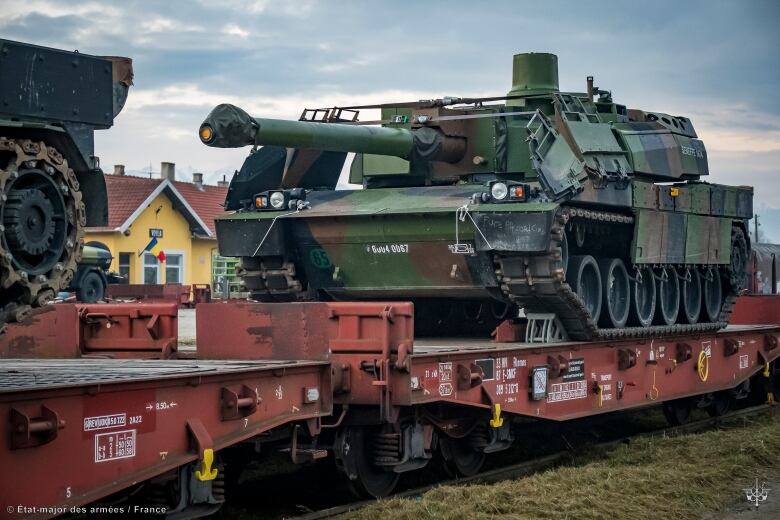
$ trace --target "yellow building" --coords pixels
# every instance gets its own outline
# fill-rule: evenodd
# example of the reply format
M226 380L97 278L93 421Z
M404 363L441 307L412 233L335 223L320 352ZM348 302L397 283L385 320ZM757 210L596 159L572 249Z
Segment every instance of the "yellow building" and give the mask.
M114 175L106 175L108 198L109 223L107 227L87 228L85 242L100 241L110 249L114 257L111 270L118 272L133 284L159 284L170 283L218 285L223 282L219 272L229 273L229 260L218 257L214 218L222 213L227 187L224 181L218 186L203 185L201 174L194 174L194 183L175 181L174 164L162 163L162 177L155 179L124 175L124 167L116 166ZM156 237L159 247L165 254L165 261L161 262L144 248Z

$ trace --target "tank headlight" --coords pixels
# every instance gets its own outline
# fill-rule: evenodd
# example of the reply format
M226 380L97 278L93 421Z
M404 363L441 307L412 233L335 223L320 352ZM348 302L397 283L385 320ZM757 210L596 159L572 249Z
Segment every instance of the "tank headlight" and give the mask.
M275 209L283 209L285 206L286 198L283 192L278 191L272 193L269 198L270 205Z
M264 195L257 195L259 196L255 196L255 208L260 209L266 208L268 204L268 197Z
M200 127L199 132L199 136L202 142L206 143L210 143L214 138L213 129L209 125L205 124Z
M483 201L487 202L490 201L497 203L506 202L524 202L528 200L529 196L529 187L527 184L511 181L492 181L489 185L489 194L483 191Z
M506 184L502 182L496 182L491 185L490 190L492 198L496 200L502 200L506 199L509 194L508 188Z

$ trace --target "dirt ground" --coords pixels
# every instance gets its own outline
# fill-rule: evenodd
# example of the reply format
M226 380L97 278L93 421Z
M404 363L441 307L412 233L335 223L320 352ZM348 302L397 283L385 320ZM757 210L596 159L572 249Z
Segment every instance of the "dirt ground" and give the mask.
M179 309L178 322L178 331L180 343L194 345L196 334L196 330L195 309L182 308L184 309Z

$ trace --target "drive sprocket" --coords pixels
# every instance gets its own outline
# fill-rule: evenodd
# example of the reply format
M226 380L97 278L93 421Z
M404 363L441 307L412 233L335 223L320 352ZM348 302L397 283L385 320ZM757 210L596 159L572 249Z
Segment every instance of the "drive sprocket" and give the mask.
M41 141L0 137L0 330L8 321L21 321L35 307L44 305L59 291L69 286L81 258L86 220L86 214L79 183L74 172L56 148Z

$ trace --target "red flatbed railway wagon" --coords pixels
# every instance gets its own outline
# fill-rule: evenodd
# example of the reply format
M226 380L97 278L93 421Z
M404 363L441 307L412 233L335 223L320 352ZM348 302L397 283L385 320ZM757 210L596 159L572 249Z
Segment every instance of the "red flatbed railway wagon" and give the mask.
M780 324L732 326L724 330L640 340L549 343L496 342L463 339L413 340L413 306L408 303L349 303L269 304L217 304L199 307L198 349L206 353L224 343L232 344L231 355L247 359L291 354L300 345L328 343L336 421L317 445L330 445L338 464L360 493L379 497L392 491L400 473L424 467L438 448L452 472L468 475L478 472L486 454L508 448L513 441L512 420L523 416L558 421L663 403L666 416L673 423L683 423L694 406L706 408L713 414L724 413L732 400L748 396L751 378L762 384L773 375L773 363L780 354ZM231 323L227 333L200 323ZM746 305L767 305L766 301L751 298ZM291 323L299 323L294 337L290 337Z
M294 461L313 460L331 451L338 466L359 492L377 497L391 492L401 473L427 466L437 449L451 472L467 475L478 471L487 453L506 449L513 441L512 420L523 417L560 420L663 403L669 421L682 423L693 405L721 414L731 400L748 395L748 384L770 382L779 353L780 324L735 326L722 331L640 340L536 344L455 339L416 341L413 336L413 306L408 303L317 303L278 304L218 303L198 306L197 360L94 359L98 357L175 357L175 305L64 307L41 315L36 327L13 326L0 340L0 358L12 352L76 359L0 360L0 423L0 466L11 469L0 476L0 516L47 517L98 501L135 513L138 505L191 517L209 513L221 505L224 475L240 468L241 458L223 466L219 463L244 441L266 433L288 447ZM753 297L740 304L747 321L765 319L778 301Z
M224 500L224 469L213 455L219 450L291 422L305 421L315 434L321 417L331 412L328 363L320 361L222 361L59 359L55 360L6 360L0 363L0 440L0 467L6 468L0 476L0 517L46 518L71 511L120 491L140 501L141 506L133 506L133 501L118 502L115 509L125 513L181 512L184 518L214 512Z

